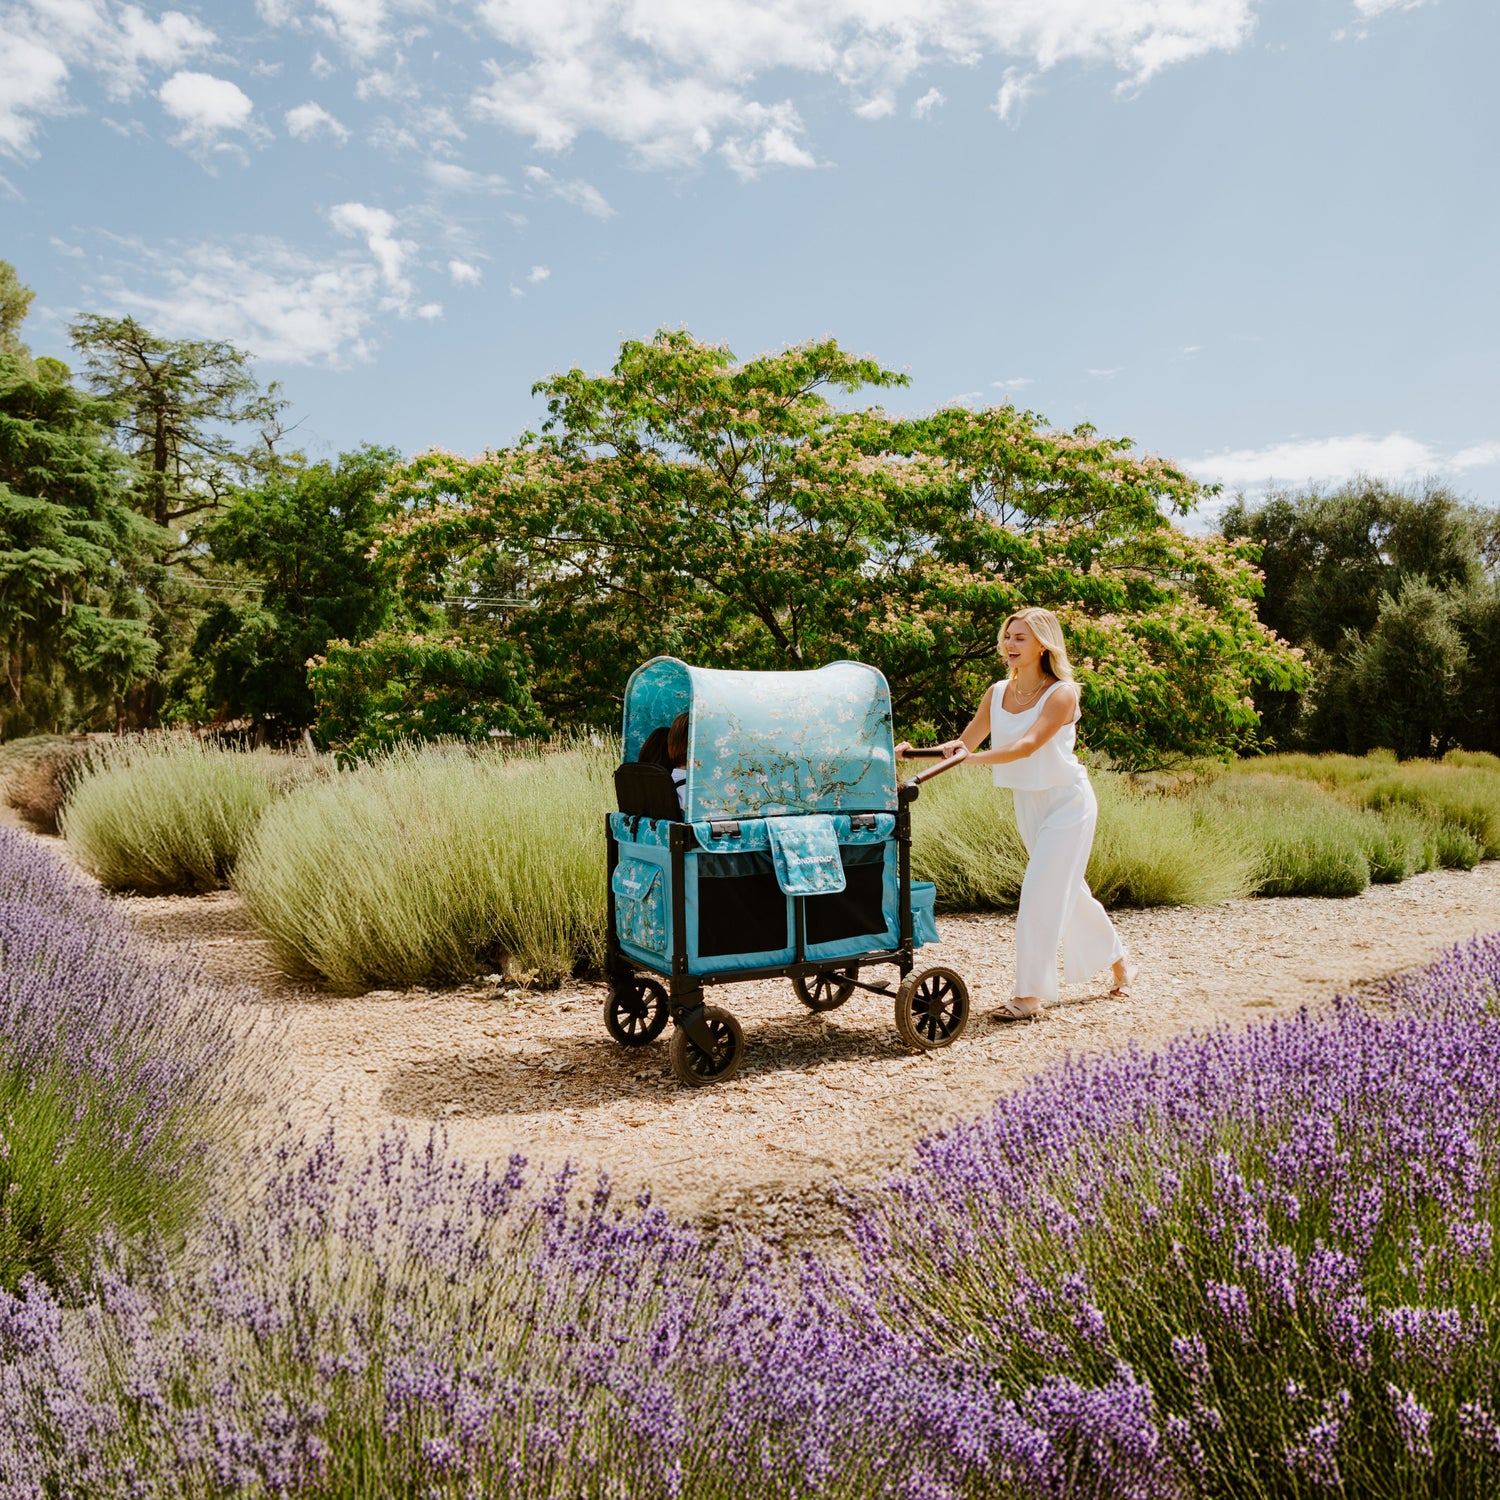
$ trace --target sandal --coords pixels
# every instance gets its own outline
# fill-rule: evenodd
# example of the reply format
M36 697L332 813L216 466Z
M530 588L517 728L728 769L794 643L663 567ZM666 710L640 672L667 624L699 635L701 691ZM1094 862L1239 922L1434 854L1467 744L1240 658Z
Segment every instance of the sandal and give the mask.
M1132 987L1140 972L1139 966L1127 963L1126 975L1123 983L1112 986L1108 991L1108 997L1122 999L1131 998Z
M1040 1014L1043 1008L1039 1002L1032 1001L1028 1007L1018 998L1001 1001L987 1013L989 1019L1001 1022L1009 1022L1033 1019Z

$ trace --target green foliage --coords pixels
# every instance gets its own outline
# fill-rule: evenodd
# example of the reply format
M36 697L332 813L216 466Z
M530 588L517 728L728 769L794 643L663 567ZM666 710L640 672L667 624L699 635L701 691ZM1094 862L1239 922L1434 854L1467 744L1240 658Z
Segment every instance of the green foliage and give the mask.
M1006 614L1023 603L1053 606L1072 630L1094 746L1132 766L1174 755L1223 752L1254 737L1253 689L1299 687L1302 666L1255 621L1249 549L1182 533L1165 516L1190 511L1200 491L1181 471L1085 427L1051 432L1034 412L948 409L914 422L832 404L826 393L899 386L905 378L823 341L746 362L682 333L660 333L651 343L626 342L611 376L563 373L537 385L550 413L541 433L472 461L429 452L396 470L391 493L404 512L381 545L414 606L458 595L448 617L457 639L502 635L524 651L537 704L555 724L612 726L628 671L659 651L718 667L793 669L853 656L883 668L902 720L928 719L950 730L964 721L996 672L994 638ZM486 613L483 588L518 592L525 607Z
M368 553L386 509L380 494L396 452L367 446L332 463L279 469L257 487L236 492L223 513L199 533L219 564L237 567L249 575L259 598L249 604L222 597L209 605L196 633L195 650L209 666L212 701L231 717L273 723L284 732L311 725L317 712L305 672L309 658L323 654L331 640L361 641L382 626L390 606L390 593Z
M1279 494L1254 510L1241 499L1225 510L1221 523L1225 537L1257 546L1265 579L1260 618L1278 634L1309 653L1316 685L1307 699L1295 692L1272 692L1259 699L1269 737L1280 744L1359 753L1379 744L1406 756L1440 756L1451 746L1500 749L1500 684L1490 666L1500 648L1500 584L1495 580L1494 543L1500 516L1464 504L1440 485L1413 492L1362 479L1329 493Z
M95 751L72 785L58 822L77 863L109 888L153 893L205 891L224 886L250 834L281 791L314 773L307 760L267 753L248 753L177 735L159 735L119 742Z
M270 809L236 867L234 883L285 967L345 990L459 981L487 969L506 969L544 984L602 966L604 941L604 811L611 805L617 746L588 747L536 757L436 745L402 748L323 783L300 789Z
M506 735L525 737L543 734L546 726L530 696L523 657L508 641L475 637L435 639L413 631L387 630L355 646L343 640L330 643L326 654L309 662L308 679L316 706L319 739L348 758L358 758L414 740L454 739L476 743Z
M133 319L90 315L76 319L70 330L91 387L109 403L116 416L116 436L120 448L132 458L137 472L136 501L141 512L163 527L182 527L224 501L232 486L264 471L271 464L285 404L274 385L262 391L247 353L226 342L166 339L154 334ZM246 446L236 429L254 428L254 446Z
M106 446L109 408L75 389L55 362L37 364L22 352L0 349L0 647L7 687L0 725L8 733L76 728L110 714L128 688L151 671L157 654L132 583L134 569L157 540L125 503L120 467Z

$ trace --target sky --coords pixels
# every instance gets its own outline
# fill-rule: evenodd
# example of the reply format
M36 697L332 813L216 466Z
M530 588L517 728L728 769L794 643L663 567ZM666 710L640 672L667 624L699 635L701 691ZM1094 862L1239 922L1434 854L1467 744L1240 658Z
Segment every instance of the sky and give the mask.
M328 0L235 0L170 8L145 0L0 0L0 253L39 294L25 333L35 352L69 358L67 323L82 312L130 313L161 334L234 340L285 390L301 447L321 458L365 442L478 453L539 422L532 382L560 368L608 369L622 340L680 326L745 356L824 336L911 375L883 404L903 412L1014 400L1062 427L1090 421L1233 491L1340 481L1359 471L1404 482L1436 477L1479 502L1500 506L1500 88L1500 7L1491 0Z

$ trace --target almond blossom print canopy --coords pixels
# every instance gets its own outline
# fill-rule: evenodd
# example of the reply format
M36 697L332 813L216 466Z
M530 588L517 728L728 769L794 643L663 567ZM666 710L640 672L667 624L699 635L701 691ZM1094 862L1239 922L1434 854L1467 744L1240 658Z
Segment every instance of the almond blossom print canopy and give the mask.
M685 711L690 715L684 818L689 821L850 812L895 812L897 799L890 692L882 673L867 665L846 660L803 672L730 671L692 667L673 657L658 657L637 668L626 687L623 737L624 759L635 760L647 735Z

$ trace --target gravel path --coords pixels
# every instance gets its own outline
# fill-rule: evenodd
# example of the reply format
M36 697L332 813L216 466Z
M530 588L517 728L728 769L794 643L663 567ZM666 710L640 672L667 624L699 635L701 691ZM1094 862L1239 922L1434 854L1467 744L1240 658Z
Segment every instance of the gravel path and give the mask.
M946 1052L913 1056L897 1042L889 1001L859 993L838 1011L820 1017L805 1012L783 981L728 987L715 994L744 1024L749 1049L742 1074L728 1085L694 1091L677 1086L666 1065L666 1037L635 1053L617 1048L603 1031L601 987L577 984L545 995L508 990L497 983L337 998L283 979L233 893L191 898L123 898L144 932L165 945L191 948L214 975L251 985L260 1019L284 1035L298 1116L312 1126L330 1111L345 1125L442 1124L455 1151L479 1159L519 1151L536 1164L606 1168L624 1189L650 1184L659 1203L709 1222L731 1216L794 1236L821 1235L836 1221L828 1186L866 1182L900 1164L920 1137L987 1104L1065 1055L1102 1053L1135 1042L1151 1047L1182 1031L1282 1014L1424 962L1451 941L1500 928L1499 861L1467 873L1437 872L1348 899L1241 900L1216 907L1117 913L1117 922L1143 970L1131 1000L1110 1000L1100 985L1071 987L1039 1020L1014 1026L985 1022L977 1012L1008 992L1015 922L1005 915L945 917L942 945L922 950L922 961L953 966L969 980L977 1011L967 1035Z

